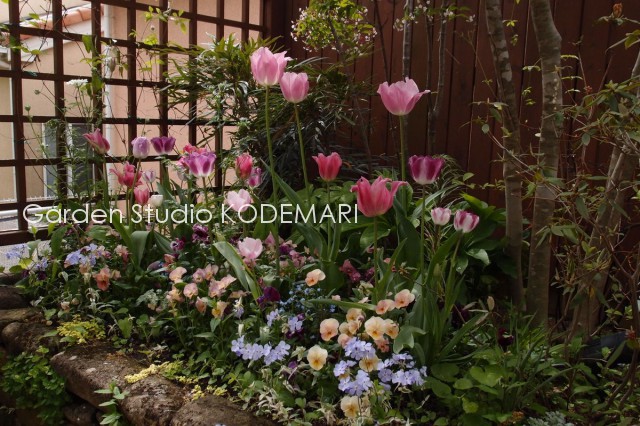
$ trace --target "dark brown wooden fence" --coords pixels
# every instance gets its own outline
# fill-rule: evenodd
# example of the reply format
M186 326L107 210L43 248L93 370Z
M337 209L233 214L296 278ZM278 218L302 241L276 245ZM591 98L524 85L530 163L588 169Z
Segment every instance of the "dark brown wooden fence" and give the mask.
M466 13L474 16L474 20L457 19L450 24L445 41L446 55L444 103L436 126L437 138L433 152L452 155L465 170L475 174L474 182L480 183L493 182L502 176L499 149L473 120L487 115L487 107L473 103L496 99L495 75L485 20L483 0L459 0L456 5L470 9ZM568 55L564 61L565 104L573 103L579 99L587 86L596 91L609 80L620 81L628 79L637 53L637 46L625 50L624 46L609 48L634 29L629 25L618 27L597 19L611 14L615 0L551 0L556 23L563 39L562 53ZM525 67L535 65L539 58L528 1L504 0L503 5L503 19L514 21L515 25L507 29L507 37L517 37L517 42L509 46L520 105L523 149L535 152L541 112L540 95L540 72L525 71ZM403 16L404 0L359 0L369 8L369 22L376 22L376 7L381 27L372 56L358 62L353 70L357 78L376 85L387 80L393 82L402 79L402 33L393 29L394 20ZM366 119L373 122L370 144L373 154L395 155L397 119L388 115L377 95L370 98ZM429 38L434 42L429 46L424 16L413 27L411 74L421 88L435 89L435 78L427 88L427 51L435 48L431 73L437 77L437 36L439 25L435 25L435 35ZM599 169L608 162L609 147L593 144L577 158L570 154L572 127L568 124L568 132L562 147L565 154L561 174L575 161L583 161L591 167ZM427 101L421 100L410 117L409 146L411 154L426 154L427 129ZM322 55L331 60L336 56L326 52L308 53L287 34L283 34L291 57L304 58L310 55ZM292 0L285 14L287 23L297 19L300 9L307 5L307 0ZM622 1L624 16L640 20L640 4L636 1ZM477 191L489 203L503 204L500 191ZM522 92L531 90L527 97L534 103L520 102ZM359 139L354 131L352 138L343 143L359 145ZM499 130L494 123L493 130L498 135ZM443 0L434 0L437 7Z

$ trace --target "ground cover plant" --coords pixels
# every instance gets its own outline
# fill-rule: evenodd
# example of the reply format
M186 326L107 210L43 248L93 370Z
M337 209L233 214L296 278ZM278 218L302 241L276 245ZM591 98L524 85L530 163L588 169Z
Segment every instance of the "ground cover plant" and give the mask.
M637 302L638 264L637 245L617 257L619 220L637 213L637 197L623 197L639 187L634 173L625 168L630 158L637 160L638 68L627 82L609 85L560 112L577 120L582 145L603 140L615 146L611 176L593 176L581 171L572 181L559 179L553 165L553 135L561 124L552 120L557 92L545 95L543 133L547 140L540 161L528 167L524 155L511 149L515 138L508 96L488 104L488 115L504 126L503 139L492 136L505 151L506 210L471 195L470 177L448 155L409 155L404 127L416 105L433 94L408 77L371 88L348 74L349 64L366 54L376 28L364 22L365 10L355 2L313 2L294 28L298 35L315 27L314 48L325 47L359 27L367 36L339 46L339 64L322 69L314 59L295 61L272 40L237 43L233 37L214 41L210 47L190 52L197 65L177 67L164 89L174 103L205 100L211 123L239 123L230 148L216 151L208 139L179 149L170 134L134 138L128 159L112 164L107 160L110 144L98 128L84 136L103 175L93 187L40 216L50 221L48 249L35 241L18 247L9 255L20 260L11 272L22 274L21 287L68 345L108 339L121 350L145 357L152 366L126 379L131 382L158 373L189 388L194 399L208 392L241 401L247 409L287 424L417 424L450 425L633 424L637 417L638 307ZM362 112L357 100L364 93L377 93L399 131L395 164L374 161L338 149L328 140L358 119ZM607 307L606 331L625 329L613 345L595 344L580 330L596 299ZM549 287L548 260L553 240L557 267L554 279L567 303L557 324L546 324ZM404 26L422 12L433 19L467 19L462 8L425 8L408 9ZM14 379L3 386L8 392L23 392L24 355L3 368ZM540 43L543 73L553 90L553 55ZM530 196L534 211L530 229L523 229L522 197ZM112 388L109 409L114 422L121 418L114 406L127 396ZM59 399L55 393L42 401L45 420L58 421L50 412ZM143 160L153 156L161 165L159 174L145 168ZM227 187L215 186L215 175L234 176ZM32 359L40 372L49 368L40 353ZM523 276L536 277L523 297ZM532 0L542 28L544 8ZM45 390L59 384L55 376L42 383ZM498 48L495 68L507 67ZM601 287L586 286L585 275ZM529 261L521 254L529 241ZM603 280L613 287L605 297ZM109 184L110 174L117 182L114 192ZM84 208L86 215L67 215ZM500 47L500 33L491 32ZM430 111L437 117L437 101Z

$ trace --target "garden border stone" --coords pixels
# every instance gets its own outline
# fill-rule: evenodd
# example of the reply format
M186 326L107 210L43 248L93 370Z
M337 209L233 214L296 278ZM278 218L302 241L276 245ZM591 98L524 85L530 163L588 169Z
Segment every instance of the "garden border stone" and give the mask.
M226 426L269 426L277 424L245 411L238 405L222 397L207 395L194 401L190 400L187 391L180 386L158 375L152 375L134 383L127 383L124 376L138 373L146 367L131 357L119 354L116 349L103 342L73 346L60 351L60 338L46 335L56 328L43 324L43 315L35 308L21 307L14 309L0 309L0 341L5 347L0 346L1 353L7 353L35 352L39 346L46 346L53 355L50 360L53 369L65 379L67 390L92 406L84 406L86 414L91 412L91 407L100 410L100 404L110 399L109 394L97 394L96 390L108 388L113 382L123 391L128 392L127 398L119 402L119 410L133 426L209 426L222 423ZM0 293L0 306L18 306L26 304L18 291L5 290Z

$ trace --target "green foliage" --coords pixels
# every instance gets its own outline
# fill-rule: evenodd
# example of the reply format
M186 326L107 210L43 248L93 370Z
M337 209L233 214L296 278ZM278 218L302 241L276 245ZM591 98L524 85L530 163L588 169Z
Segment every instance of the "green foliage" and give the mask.
M23 353L9 360L7 364L2 367L2 380L1 389L15 398L17 409L34 409L37 413L39 418L47 425L59 425L63 419L62 408L70 400L65 388L64 379L55 372L49 363L47 355L49 350L41 346L34 354Z
M105 412L105 416L101 419L100 425L123 426L127 426L128 423L118 409L118 403L124 400L128 395L129 391L121 392L118 386L114 383L110 383L108 388L100 389L94 392L97 394L111 395L111 399L99 405L101 406Z

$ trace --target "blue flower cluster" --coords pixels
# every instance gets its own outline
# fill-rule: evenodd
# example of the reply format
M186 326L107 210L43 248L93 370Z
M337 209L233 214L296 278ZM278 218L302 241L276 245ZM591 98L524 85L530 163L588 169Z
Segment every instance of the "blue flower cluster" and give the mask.
M419 369L415 368L415 362L410 354L395 354L390 358L378 364L378 377L382 383L388 385L393 384L401 386L411 386L415 385L420 386L424 384L424 380L428 374L425 366Z
M359 370L354 379L350 376L340 380L338 388L342 391L352 396L360 396L367 391L373 387L373 383L368 373L363 370Z
M359 361L364 358L373 358L375 355L375 350L373 346L370 342L365 342L356 338L351 338L345 346L345 355L357 361Z
M370 374L359 368L354 378L348 371L356 365L358 360L375 358L376 354L372 344L353 337L345 346L345 355L351 359L339 361L334 367L333 373L339 380L338 388L347 394L353 396L360 396L372 388L373 384ZM391 385L404 386L420 386L424 384L426 376L426 367L416 368L414 358L408 354L393 354L389 359L379 362L377 366L379 383L387 390L391 390Z
M5 255L7 260L18 260L28 256L28 248L26 244L18 244L9 250Z
M237 339L232 341L232 345L231 349L235 354L243 359L243 360L256 361L263 359L264 363L268 366L275 362L281 361L289 355L290 345L283 341L280 342L274 347L270 344L261 345L256 343L245 343L244 336L242 336Z
M97 245L92 243L93 244L88 245L68 254L65 260L65 265L71 266L76 265L86 265L95 266L96 262L99 257L103 257L107 255L107 253L102 246L98 247Z
M300 281L292 284L292 285L288 299L281 302L280 306L287 311L297 313L308 313L309 308L304 303L308 300L324 297L323 291L318 287L309 287L305 281ZM331 313L335 312L336 306L330 304L329 309Z

